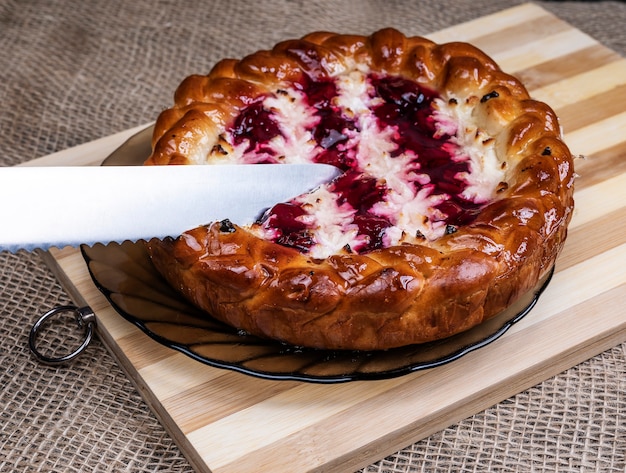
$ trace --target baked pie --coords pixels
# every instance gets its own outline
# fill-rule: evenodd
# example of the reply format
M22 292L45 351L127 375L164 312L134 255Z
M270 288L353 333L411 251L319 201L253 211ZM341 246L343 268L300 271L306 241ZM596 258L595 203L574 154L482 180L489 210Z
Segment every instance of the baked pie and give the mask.
M573 208L574 171L571 154L563 142L556 114L548 105L531 99L523 85L477 48L465 43L436 44L422 37L407 37L393 29L383 29L367 37L320 32L277 44L271 51L259 51L240 60L226 59L216 64L209 74L186 77L175 93L175 106L162 112L156 122L149 165L241 163L330 163L344 171L338 178L290 201L277 203L250 226L240 227L227 220L195 228L176 238L149 241L147 245L154 265L173 287L210 315L248 333L294 345L326 349L379 350L437 340L464 331L501 312L530 289L551 269L564 243Z

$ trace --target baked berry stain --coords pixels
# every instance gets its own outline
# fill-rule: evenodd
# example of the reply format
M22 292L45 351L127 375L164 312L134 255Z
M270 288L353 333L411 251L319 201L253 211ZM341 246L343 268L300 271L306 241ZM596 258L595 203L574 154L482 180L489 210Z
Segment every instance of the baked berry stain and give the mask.
M457 232L458 230L458 228L456 226L448 224L446 227L445 233L448 234L452 234Z
M232 222L228 219L225 219L220 222L220 232L225 233L233 233L237 230L236 229Z
M499 97L499 95L497 91L493 91L485 95L481 98L480 102L483 103L493 98L495 98Z

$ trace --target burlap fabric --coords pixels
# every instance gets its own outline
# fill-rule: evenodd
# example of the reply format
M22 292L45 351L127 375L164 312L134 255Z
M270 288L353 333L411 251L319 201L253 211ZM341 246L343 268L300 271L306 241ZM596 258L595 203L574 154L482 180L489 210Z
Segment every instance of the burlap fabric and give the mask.
M424 34L506 8L521 2L500 0L449 0L436 2L288 0L207 2L54 0L0 0L0 165L13 165L150 121L171 102L172 91L186 74L205 71L222 56L237 57L284 39L320 29L368 33L390 24L409 34ZM186 460L98 339L83 356L69 366L50 368L33 360L27 348L27 333L36 316L54 305L71 302L67 295L36 254L22 252L16 255L0 253L0 406L0 471L192 471ZM549 380L365 468L364 472L439 471L626 471L626 344L622 344ZM626 4L621 2L539 2L539 4L623 55L626 47ZM52 325L46 339L52 345L67 341L66 324Z

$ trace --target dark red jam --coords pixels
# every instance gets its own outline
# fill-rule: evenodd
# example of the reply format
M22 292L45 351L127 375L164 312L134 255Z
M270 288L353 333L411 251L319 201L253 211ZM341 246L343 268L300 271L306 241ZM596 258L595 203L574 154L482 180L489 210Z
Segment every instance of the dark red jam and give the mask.
M371 209L373 205L382 200L386 192L386 187L374 178L357 171L348 171L331 183L329 190L338 195L338 205L348 204L360 214L366 213Z
M236 119L231 131L234 140L234 144L238 145L247 140L249 144L246 150L248 152L252 151L259 154L273 152L267 145L271 139L281 134L278 123L273 119L271 111L265 109L261 100L244 109Z
M306 225L297 219L307 213L298 205L291 203L280 203L271 208L271 213L265 217L266 223L269 227L279 229L284 233L294 233L306 229Z
M382 125L396 127L398 136L394 139L398 144L395 156L407 150L413 151L419 164L419 172L430 176L430 185L434 186L433 195L447 194L450 198L435 207L448 216L446 222L453 225L465 224L473 220L480 206L465 199L461 195L468 185L465 181L456 177L458 173L470 171L467 161L454 161L451 156L449 143L451 136L444 134L440 135L436 134L435 122L432 112L432 101L439 96L433 91L420 86L414 82L401 78L393 77L373 78L377 94L386 101L375 109L376 116Z
M332 103L332 99L338 94L334 80L314 81L306 76L301 85L302 90L306 96L308 104L316 109L315 115L319 117L319 121L312 130L313 137L322 150L315 158L316 162L335 165L341 169L346 170L355 166L354 157L355 150L349 150L345 147L349 138L347 132L358 130L354 121L343 116L341 110Z
M457 175L470 171L468 161L453 155L457 147L450 142L451 136L438 132L433 112L433 100L438 97L437 93L401 77L371 75L366 78L372 86L373 96L383 100L372 109L381 130L389 127L395 130L392 140L397 145L390 159L409 153L414 156L413 163L422 177L411 180L416 192L422 187L423 175L429 176L430 195L447 195L446 199L435 207L444 215L443 222L450 228L470 223L483 206L461 196L468 184ZM384 233L394 222L372 212L373 205L383 200L387 190L384 180L380 180L357 171L356 146L348 144L350 135L360 132L357 121L344 115L333 100L338 94L335 82L327 78L316 81L305 75L303 80L295 86L305 94L308 105L313 108L318 120L310 131L318 147L313 161L332 164L347 172L328 185L328 190L337 194L339 207L346 204L355 210L353 222L357 227L363 243L350 251L363 253L384 247ZM270 156L273 152L267 143L281 133L280 127L260 100L246 108L236 120L231 130L236 145L248 140L248 151ZM316 243L311 232L299 218L307 212L294 203L281 203L268 210L260 222L264 227L273 229L274 242L306 252Z

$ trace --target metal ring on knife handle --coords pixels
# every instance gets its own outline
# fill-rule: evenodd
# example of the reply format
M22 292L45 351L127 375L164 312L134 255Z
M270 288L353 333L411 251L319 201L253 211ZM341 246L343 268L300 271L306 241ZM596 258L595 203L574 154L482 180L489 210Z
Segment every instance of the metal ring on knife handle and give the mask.
M91 341L93 336L97 321L94 313L89 306L81 307L68 305L66 306L59 306L52 309L41 316L36 322L31 329L29 337L29 347L31 351L38 360L46 364L53 365L59 365L73 360L85 350ZM56 315L65 312L74 312L78 327L85 329L85 337L79 347L72 352L66 355L58 357L50 357L43 354L37 349L36 342L37 336L42 326L47 320Z

